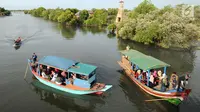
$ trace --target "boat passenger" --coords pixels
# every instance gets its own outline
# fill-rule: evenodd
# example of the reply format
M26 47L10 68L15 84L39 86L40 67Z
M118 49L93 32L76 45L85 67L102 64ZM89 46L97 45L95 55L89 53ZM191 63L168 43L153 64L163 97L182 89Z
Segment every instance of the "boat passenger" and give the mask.
M61 77L57 77L55 81L55 83L61 85L62 84Z
M139 76L141 71L138 69L137 71L136 69L135 78L138 79L138 75Z
M75 79L76 79L76 74L74 74L76 73L72 74L72 78Z
M40 69L41 73L40 71L40 77L42 75L43 67L44 66L40 65Z
M51 69L48 65L47 67L47 71L46 74L49 75L51 74Z
M169 82L167 76L165 76L161 81L161 91L164 92L166 91L169 86Z
M55 73L59 74L58 73L59 71L56 67L55 69Z
M46 70L44 68L42 72L42 77L48 79L48 76L46 74Z
M158 72L158 76L157 85L159 85L160 84L162 79L163 79L162 75L162 71L160 69Z
M157 72L155 69L153 73L154 81L154 85L157 85L158 83L158 79L159 81L158 77Z
M54 82L55 82L56 78L57 78L58 74L56 74L53 70L52 72L52 77L51 81Z
M130 46L126 46L126 47L127 52L130 48Z
M14 42L17 43L21 42L21 37L17 37L19 38Z
M150 76L149 86L151 89L154 85L154 77L152 73Z
M188 83L188 81L190 77L189 73L188 75L187 73L184 77L180 77L179 79L178 86L177 90L180 91L184 91Z
M37 61L37 55L34 53L33 52L32 58L34 63Z
M171 76L171 80L170 80L172 88L172 89L176 89L177 88L178 80L178 75L177 77L176 72L174 72Z

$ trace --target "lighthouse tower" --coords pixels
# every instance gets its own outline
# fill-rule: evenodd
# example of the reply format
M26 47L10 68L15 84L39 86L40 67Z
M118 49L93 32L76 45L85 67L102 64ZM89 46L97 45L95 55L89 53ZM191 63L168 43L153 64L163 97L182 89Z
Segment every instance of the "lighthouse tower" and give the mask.
M120 0L119 4L120 2L120 8L119 6L118 13L116 19L116 23L117 23L121 22L123 18L124 8L124 1L123 0Z

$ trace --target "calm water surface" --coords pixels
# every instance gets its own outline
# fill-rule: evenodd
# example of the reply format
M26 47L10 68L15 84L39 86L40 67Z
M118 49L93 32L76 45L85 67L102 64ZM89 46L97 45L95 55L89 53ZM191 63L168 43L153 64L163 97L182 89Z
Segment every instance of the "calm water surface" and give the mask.
M0 112L12 112L16 111L25 112L39 112L43 111L48 112L120 112L170 112L198 112L200 109L200 92L199 88L200 74L200 51L193 50L189 51L179 51L167 50L152 46L146 46L136 43L120 40L112 36L108 35L106 29L94 28L80 28L64 27L55 23L38 18L32 17L29 15L25 15L22 13L13 13L13 16L0 18L0 95ZM177 71L179 74L187 72L191 72L192 78L190 81L190 87L192 88L192 92L187 101L183 102L180 107L176 107L164 101L146 103L144 100L152 99L155 98L145 93L127 78L124 74L119 72L121 69L117 63L120 58L119 50L123 50L127 45L146 54L151 55L172 65L168 70L168 72ZM80 96L72 95L58 91L44 85L37 81L29 71L26 78L26 82L23 78L27 64L27 58L29 58L34 51L38 54L39 58L46 55L55 55L91 64L98 66L97 74L98 81L113 85L113 88L107 92L104 96L94 96L88 95ZM32 35L38 31L41 31L29 39L17 50L13 49L11 38L20 36L23 37L28 37Z

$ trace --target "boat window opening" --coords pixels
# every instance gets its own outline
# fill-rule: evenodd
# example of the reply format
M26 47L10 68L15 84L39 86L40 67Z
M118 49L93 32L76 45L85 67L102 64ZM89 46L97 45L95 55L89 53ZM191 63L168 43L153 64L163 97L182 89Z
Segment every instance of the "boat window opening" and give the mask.
M89 79L94 75L96 74L96 70L94 70L89 76L88 75Z
M82 75L81 74L76 74L76 77L77 79L81 79L81 80L88 80L88 76ZM71 78L72 78L72 75L71 75ZM73 74L73 73L72 73Z
M94 81L93 81L89 84L92 84L90 86L91 88L95 85L96 81L95 79Z

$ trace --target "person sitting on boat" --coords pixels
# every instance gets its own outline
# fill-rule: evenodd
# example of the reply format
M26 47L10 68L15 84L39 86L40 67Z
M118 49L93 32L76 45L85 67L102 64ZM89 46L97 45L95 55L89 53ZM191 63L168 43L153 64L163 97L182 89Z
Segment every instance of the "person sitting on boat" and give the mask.
M40 65L40 72L41 70L40 75L42 75L43 67L44 66Z
M166 91L169 86L169 84L168 77L166 75L161 81L161 91L164 92Z
M17 37L19 38L14 42L16 43L20 43L21 41L21 37Z
M176 89L177 87L178 81L178 77L176 73L177 72L173 72L170 79L170 85L171 83L170 88L171 89Z
M126 47L127 52L130 48L130 46L126 46Z
M76 74L74 74L76 73L72 74L72 78L75 79L76 79Z
M46 74L46 70L44 68L42 71L42 77L48 79L48 76Z
M149 85L150 88L153 88L154 84L154 78L153 74L150 74L150 78Z
M154 85L158 85L158 79L159 81L158 77L157 72L155 69L153 73L154 80L153 84L154 82Z
M136 70L135 74L135 78L138 79L138 77L140 74L140 70L138 70L140 69Z
M49 75L51 74L51 69L48 65L47 68L46 74Z
M138 78L140 82L141 82L143 78L142 79L142 74L141 70L138 70L138 75L139 73Z
M34 63L37 61L37 55L34 53L33 52L32 58Z
M51 74L52 78L51 81L54 82L55 82L55 81L57 77L59 75L54 72L56 71L52 71L52 76Z
M184 77L180 77L178 82L178 86L177 90L180 91L184 91L187 85L188 85L188 81L190 77L191 76L187 73Z
M163 79L162 72L160 69L157 74L158 74L157 83L158 86L160 84L162 79Z
M62 80L61 77L57 77L55 81L55 83L61 85L62 84Z

